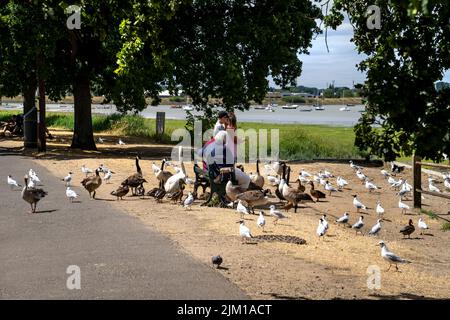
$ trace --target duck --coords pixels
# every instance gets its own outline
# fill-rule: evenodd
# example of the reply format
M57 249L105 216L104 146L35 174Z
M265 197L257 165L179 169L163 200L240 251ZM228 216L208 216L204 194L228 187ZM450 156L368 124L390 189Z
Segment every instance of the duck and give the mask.
M96 191L101 185L102 183L102 179L99 174L99 170L97 169L94 176L87 177L81 181L81 185L88 191L90 196L94 199L95 199Z
M123 184L120 186L115 190L110 193L112 195L117 197L117 202L120 198L120 200L123 200L123 197L128 194L129 190L129 186L125 184Z
M143 189L143 183L147 183L147 182L143 177L143 175L142 170L140 166L139 161L141 159L139 155L135 157L136 173L130 176L121 183L121 185L126 185L130 187L132 191L133 196L137 195L138 191L137 189L139 188Z
M405 260L399 257L392 252L391 252L383 241L381 241L377 244L381 247L381 254L382 258L389 262L389 268L386 270L389 271L393 263L395 266L398 272L398 268L397 264L400 263L410 263L410 261Z
M46 196L48 195L48 193L42 189L30 188L28 186L28 181L29 177L26 175L24 178L25 184L22 191L22 199L29 203L31 207L31 212L29 213L35 213L36 211L36 207L38 202Z
M410 236L415 230L415 228L412 219L409 219L408 225L404 227L400 230L400 233L402 233L404 237L407 236L410 238Z
M243 193L237 195L236 198L237 200L245 202L252 212L253 214L254 212L254 207L262 206L266 205L269 201L267 194L270 190L263 191L255 190L250 190Z
M325 199L326 197L326 195L322 192L320 190L316 190L314 187L314 183L315 182L311 181L309 183L311 187L310 190L310 192L311 196L317 200L318 203L320 199Z
M302 181L299 179L297 179L296 182L298 183L297 190L303 193L305 192L306 188L303 184L302 186Z
M241 187L238 183L237 179L236 178L236 170L240 170L237 167L236 169L232 169L230 173L230 179L227 183L225 187L226 194L229 200L234 203L237 199L237 196L244 193L244 192L248 191L248 188Z
M258 158L256 161L256 175L250 175L251 179L251 183L252 181L257 187L262 188L263 188L264 184L265 183L264 178L260 173L259 165L260 161Z

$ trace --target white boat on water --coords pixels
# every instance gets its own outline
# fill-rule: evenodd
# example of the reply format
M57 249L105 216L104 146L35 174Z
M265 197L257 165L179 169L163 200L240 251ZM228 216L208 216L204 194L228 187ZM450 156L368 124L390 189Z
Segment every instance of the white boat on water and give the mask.
M271 105L268 105L265 109L266 111L271 112L275 112L275 111Z
M298 108L298 105L284 105L286 106L282 106L282 109L290 110L294 110Z
M317 111L323 111L326 109L322 106L316 106L315 109Z
M254 106L254 109L257 110L264 110L267 108L263 106Z
M348 107L342 107L338 110L340 111L344 111L346 112L350 111L350 108Z
M313 110L312 107L308 106L302 106L299 108L300 112L311 112Z

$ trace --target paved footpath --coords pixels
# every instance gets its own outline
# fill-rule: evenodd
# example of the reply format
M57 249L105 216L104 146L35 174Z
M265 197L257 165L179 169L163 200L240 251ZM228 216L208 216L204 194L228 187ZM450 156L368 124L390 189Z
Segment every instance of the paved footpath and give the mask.
M233 284L213 269L191 257L179 249L167 237L144 225L138 220L114 208L107 202L89 200L87 193L78 188L74 188L80 195L80 203L71 204L65 197L65 187L59 177L54 177L44 168L19 155L0 154L0 299L247 299L246 295ZM23 176L30 168L34 168L43 182L43 188L49 192L48 196L37 205L38 214L26 214L31 207L21 199L20 191L11 191L6 184L6 175L11 174L23 185ZM68 266L79 266L81 290L68 290L67 281L72 274L72 279L76 268L67 273Z

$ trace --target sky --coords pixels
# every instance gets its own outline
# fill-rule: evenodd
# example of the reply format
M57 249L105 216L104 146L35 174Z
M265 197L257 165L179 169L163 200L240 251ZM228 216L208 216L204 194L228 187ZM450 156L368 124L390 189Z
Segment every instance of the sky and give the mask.
M347 19L337 30L328 30L328 40L329 52L327 52L324 33L320 35L314 40L310 49L310 55L301 55L300 58L303 63L302 74L297 81L297 85L301 85L311 87L326 88L334 79L336 87L346 86L351 88L353 82L360 83L365 80L365 75L356 69L356 65L365 58L358 54L354 45L350 40L353 34L353 30ZM450 82L450 71L446 71L443 81ZM273 85L272 80L269 84Z

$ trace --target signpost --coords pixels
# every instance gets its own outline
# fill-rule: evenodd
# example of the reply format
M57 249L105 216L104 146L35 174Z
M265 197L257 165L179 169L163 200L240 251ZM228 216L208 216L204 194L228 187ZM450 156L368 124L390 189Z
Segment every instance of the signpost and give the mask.
M156 117L156 133L158 136L162 136L164 134L165 130L165 112L157 112Z

